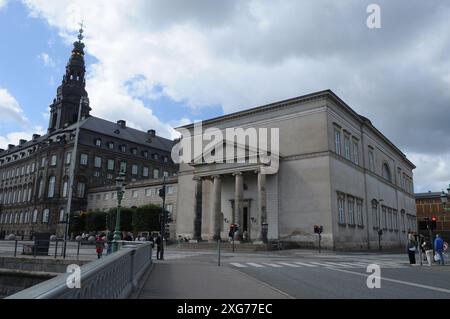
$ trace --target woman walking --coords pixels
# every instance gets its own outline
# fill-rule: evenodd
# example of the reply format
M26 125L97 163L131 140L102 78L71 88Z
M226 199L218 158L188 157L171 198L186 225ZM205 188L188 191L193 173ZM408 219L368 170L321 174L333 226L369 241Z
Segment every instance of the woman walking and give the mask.
M411 265L416 265L415 256L417 244L415 240L414 241L414 236L411 234L409 234L408 237L408 241L407 248L409 259Z
M426 238L423 243L422 246L425 252L427 262L430 267L432 266L433 252L433 251L430 240L427 238Z

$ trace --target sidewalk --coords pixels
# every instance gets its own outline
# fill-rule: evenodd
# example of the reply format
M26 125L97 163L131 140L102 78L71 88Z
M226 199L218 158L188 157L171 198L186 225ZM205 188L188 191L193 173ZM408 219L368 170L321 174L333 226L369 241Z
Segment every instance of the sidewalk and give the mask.
M267 285L255 279L229 267L223 265L219 267L209 259L208 261L196 260L176 260L154 261L154 267L145 284L139 296L139 299L285 299L290 297Z

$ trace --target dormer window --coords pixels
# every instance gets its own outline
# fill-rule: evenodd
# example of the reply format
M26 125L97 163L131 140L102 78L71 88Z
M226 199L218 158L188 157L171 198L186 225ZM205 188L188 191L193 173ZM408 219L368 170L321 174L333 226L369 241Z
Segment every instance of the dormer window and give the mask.
M154 153L156 154L153 154L153 158L154 160L158 160L159 157L158 154Z
M142 156L146 158L148 158L148 151L142 151Z
M133 155L137 155L137 149L136 148L132 148L131 151L131 152Z
M109 142L108 144L108 148L110 149L114 149L114 143L113 142Z
M103 144L102 143L101 139L95 139L95 145L99 147Z
M120 148L121 152L126 152L126 146L125 145L121 145Z

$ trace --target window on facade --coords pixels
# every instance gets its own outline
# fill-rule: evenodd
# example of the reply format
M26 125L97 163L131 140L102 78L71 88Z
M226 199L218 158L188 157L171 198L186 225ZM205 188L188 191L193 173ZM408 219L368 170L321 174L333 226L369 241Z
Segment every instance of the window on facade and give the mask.
M341 133L339 129L335 128L334 132L335 142L335 151L339 156L341 153Z
M153 158L154 160L158 160L159 157L158 154L154 153L156 154L153 154Z
M121 145L120 148L121 152L126 152L126 146L125 145Z
M30 172L30 165L28 164L26 168L26 174L28 175Z
M148 177L149 175L149 168L147 167L143 167L143 171L142 176L144 177Z
M148 156L148 151L143 151L142 153L143 157L147 158Z
M101 168L102 164L102 158L97 156L95 156L94 161L94 167L99 168Z
M32 221L33 223L37 223L38 214L38 210L36 208L33 212Z
M24 187L22 197L22 202L26 202L27 200L27 191L28 191L27 187ZM0 201L1 203L1 198Z
M18 191L18 195L17 202L21 202L22 200L22 191L20 188Z
M375 171L374 155L374 151L371 149L369 149L368 154L369 166L369 170L373 172Z
M14 216L14 224L17 224L18 223L18 219L19 217L18 213L15 213Z
M101 139L95 139L95 145L99 147L103 144L102 143Z
M24 213L22 212L20 212L19 219L19 223L22 224L24 223Z
M24 165L21 169L21 175L22 177L25 173L25 167Z
M108 159L107 164L107 169L110 170L114 170L114 165L115 161L111 159Z
M113 175L111 174L107 174L107 179L112 179L113 177Z
M169 177L169 173L166 171L164 171L163 174L164 177L168 178Z
M344 138L344 157L349 160L351 160L350 143L350 137L347 135L345 135Z
M341 224L345 224L345 215L344 206L345 196L342 194L338 194L338 223Z
M62 208L61 207L59 214L59 221L60 223L64 223L65 221L65 210Z
M67 197L68 183L69 182L65 181L63 182L62 193L62 197Z
M104 198L105 202L107 200L109 200L109 194L107 193L104 194Z
M387 208L383 206L382 209L382 226L385 231L387 228Z
M393 229L393 218L392 209L390 208L388 208L388 228L391 232Z
M44 182L42 176L39 181L38 192L38 198L41 198L43 194L44 188Z
M48 197L50 198L54 197L55 188L55 184L56 180L55 176L51 176L49 179L48 190Z
M131 152L133 155L137 155L137 149L136 148L132 148L131 151Z
M387 163L383 163L382 170L382 174L383 178L385 178L387 180L391 182L392 180L391 172L388 164Z
M31 201L32 193L32 186L30 186L28 190L28 196L27 201L30 202Z
M152 192L152 190L153 189L149 188L145 190L145 194L147 197L151 196Z
M52 155L51 158L50 165L52 166L56 166L57 164L57 155Z
M66 165L70 164L71 160L71 156L72 154L71 152L67 152L65 158L65 163Z
M42 221L44 223L48 223L49 221L49 209L45 209L43 210Z
M43 157L41 160L41 166L43 169L46 165L46 157Z
M100 177L100 172L99 171L95 171L94 173L94 177Z
M112 142L110 142L107 144L109 149L114 149L114 143Z
M138 165L134 164L132 166L132 175L137 175L138 173Z
M120 171L126 173L126 166L127 168L126 162L120 162Z
M393 212L393 229L396 231L398 231L398 214L397 210L394 209Z
M359 145L357 141L353 141L353 162L357 165L359 165Z
M80 159L80 165L87 165L88 163L88 155L86 154L81 154Z
M133 192L132 190L132 197L134 198L138 198L138 191L134 190Z
M32 174L35 170L35 165L34 161L31 165L31 172Z
M77 185L77 197L80 198L84 198L85 196L85 183L81 182L80 181Z
M153 172L153 178L155 179L159 178L159 169L154 169Z

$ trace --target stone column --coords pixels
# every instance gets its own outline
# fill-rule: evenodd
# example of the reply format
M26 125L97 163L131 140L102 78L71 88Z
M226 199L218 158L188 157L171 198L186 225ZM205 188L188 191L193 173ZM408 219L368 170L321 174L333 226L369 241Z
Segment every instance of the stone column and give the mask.
M237 240L242 240L243 228L242 230L243 224L243 176L242 172L238 172L233 174L235 177L235 197L234 208L233 221L231 222L238 224L240 228L239 229L238 233Z
M202 227L202 179L199 177L194 177L195 185L195 194L194 215L194 234L193 239L198 241L202 239L201 237Z
M257 171L258 177L258 211L257 222L259 229L259 233L258 240L262 241L263 239L264 241L264 236L262 224L267 222L266 198L266 175L261 173L261 171Z
M212 204L213 224L213 240L220 240L221 218L221 179L220 175L214 175L212 176L213 180Z

